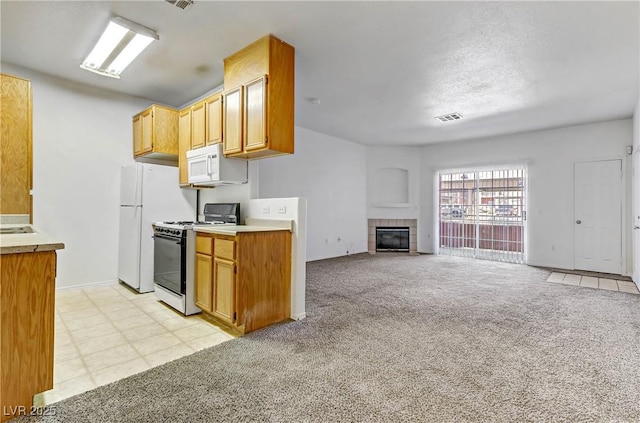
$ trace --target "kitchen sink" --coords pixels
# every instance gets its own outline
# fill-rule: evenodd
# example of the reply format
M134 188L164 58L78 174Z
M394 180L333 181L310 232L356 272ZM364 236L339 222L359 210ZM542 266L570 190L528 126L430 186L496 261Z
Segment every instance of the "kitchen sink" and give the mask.
M19 234L34 233L34 232L31 226L12 226L10 227L0 227L0 234Z

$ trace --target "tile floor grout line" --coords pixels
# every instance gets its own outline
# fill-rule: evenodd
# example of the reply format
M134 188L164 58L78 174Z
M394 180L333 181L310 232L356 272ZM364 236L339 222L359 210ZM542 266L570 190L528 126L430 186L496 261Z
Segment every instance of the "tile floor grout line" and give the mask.
M63 393L55 387L47 393L43 393L40 400L46 405L103 385L194 353L203 349L234 339L216 326L197 316L185 316L175 313L149 293L141 294L138 298L128 291L126 296L120 291L127 288L118 283L98 287L94 293L91 288L78 288L77 293L64 294L64 298L75 298L64 302L64 313L56 306L57 324L69 339L68 343L61 347L73 348L74 354L69 360L77 360L82 367L83 373L58 383L65 386ZM142 328L152 322L162 333L145 338L140 341L147 340L155 336L171 335L178 343L159 350L153 350L145 355L125 336L124 332ZM120 347L125 347L131 350L133 358L92 371L87 360L89 356ZM115 338L119 335L118 341L123 343L116 345L107 345L103 348L89 353L83 353L80 344L85 342L90 343L100 338L111 337ZM134 326L122 329L116 324L120 320L119 309L126 315L127 311L136 311L132 319L144 317L148 321ZM70 329L64 318L67 313L66 319L71 322L91 316L102 316L102 323L92 323L88 326L80 326ZM211 328L193 338L185 339L177 334L181 330L200 332L199 327ZM101 330L100 325L108 325L114 332L91 336L92 327ZM65 385L76 378L84 378L85 383L81 382L82 387L76 391ZM103 375L112 369L120 375L114 380ZM174 318L179 322L166 326L162 323ZM82 304L82 309L74 310L73 304ZM127 364L134 361L138 363L127 370ZM54 366L68 361L54 362ZM193 336L186 333L182 336ZM114 309L109 305L116 305ZM77 339L78 335L84 338Z
M556 271L550 273L545 282L558 283L566 285L578 286L588 288L633 294L637 295L640 294L640 290L638 290L638 286L632 281L630 281L585 275L578 273L554 272ZM597 280L597 286L593 286L583 285L584 278L588 278ZM624 283L633 285L633 287L625 288L624 290L620 288L622 284L626 284ZM575 283L576 276L579 276L578 284L567 282L571 280ZM609 289L613 287L611 283L612 281L615 285L615 289ZM602 284L602 280L607 281L606 283ZM608 285L610 288L604 287Z

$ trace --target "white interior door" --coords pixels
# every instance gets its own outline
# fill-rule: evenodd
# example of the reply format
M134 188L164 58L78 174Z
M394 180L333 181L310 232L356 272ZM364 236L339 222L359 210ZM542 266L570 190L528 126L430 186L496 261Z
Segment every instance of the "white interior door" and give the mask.
M621 212L622 176L622 165L621 160L599 161L576 163L574 171L574 193L575 197L574 210L574 265L576 269L618 274L622 273Z

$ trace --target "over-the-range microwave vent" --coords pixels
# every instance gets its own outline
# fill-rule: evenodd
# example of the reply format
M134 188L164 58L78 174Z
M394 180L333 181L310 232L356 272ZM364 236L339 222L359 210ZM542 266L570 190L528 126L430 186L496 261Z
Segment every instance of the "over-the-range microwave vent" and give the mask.
M190 6L194 4L194 0L164 0L168 3L184 10L185 9Z
M448 122L462 119L463 116L459 113L452 113L450 114L443 115L439 116L437 116L434 118L442 122Z

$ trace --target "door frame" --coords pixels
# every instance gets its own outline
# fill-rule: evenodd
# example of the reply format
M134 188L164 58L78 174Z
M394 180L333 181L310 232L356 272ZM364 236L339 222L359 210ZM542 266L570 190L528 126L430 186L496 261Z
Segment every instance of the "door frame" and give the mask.
M629 156L625 156L594 158L587 160L580 160L574 161L572 171L573 185L572 208L573 206L572 222L572 269L576 271L575 262L575 255L576 249L575 240L576 222L575 209L575 165L579 163L588 163L606 161L621 160L621 224L621 262L620 275L627 276L632 276L633 269L628 270L628 254L630 250L629 244L633 235L632 229L625 230L625 228L632 228L629 224L632 211L629 204L631 196L631 185L628 180L628 177L631 173L629 168L630 164Z

